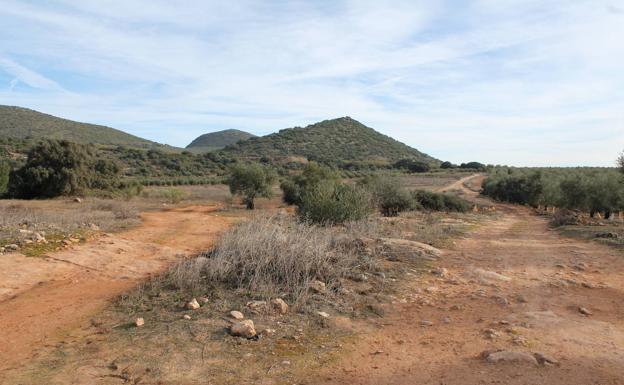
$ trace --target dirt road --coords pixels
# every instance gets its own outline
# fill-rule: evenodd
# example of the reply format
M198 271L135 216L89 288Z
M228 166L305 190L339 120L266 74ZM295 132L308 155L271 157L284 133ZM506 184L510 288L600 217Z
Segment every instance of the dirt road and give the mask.
M221 216L216 210L217 206L193 206L171 210L146 213L142 215L143 223L139 228L120 234L103 236L86 244L75 246L68 250L52 253L43 258L28 258L16 253L3 256L0 262L0 371L11 368L36 356L38 350L55 344L62 340L65 334L88 323L90 318L117 296L152 274L160 271L184 255L208 248L220 233L232 223L232 218Z
M442 258L438 265L449 270L446 277L430 276L412 289L426 297L433 297L428 305L423 301L399 305L384 320L384 326L373 330L367 330L337 363L306 384L432 384L457 385L486 384L624 384L624 252L588 242L564 238L548 228L545 219L537 216L528 209L509 205L496 205L502 215L468 236ZM484 351L499 349L525 353L543 353L556 360L556 364L538 365L527 363L488 363L479 356ZM421 291L423 287L433 287L432 294ZM592 315L581 314L580 307L587 309ZM461 186L466 195L471 192Z

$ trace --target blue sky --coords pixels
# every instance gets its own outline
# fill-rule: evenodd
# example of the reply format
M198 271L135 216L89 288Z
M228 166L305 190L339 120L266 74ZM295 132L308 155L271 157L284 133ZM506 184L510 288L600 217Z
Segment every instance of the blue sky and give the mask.
M611 165L624 146L624 0L561 1L557 0L395 1L267 1L75 0L21 1L3 0L0 11L0 104L18 105L80 121L104 124L159 142L183 146L202 133L234 127L261 135L287 127L302 126L329 118L349 116L436 157L457 162L476 160L492 164L535 165Z

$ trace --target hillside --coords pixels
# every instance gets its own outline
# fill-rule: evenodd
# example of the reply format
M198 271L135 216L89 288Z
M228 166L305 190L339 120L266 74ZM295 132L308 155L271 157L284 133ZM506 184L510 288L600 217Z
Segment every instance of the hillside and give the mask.
M205 152L217 150L236 143L240 141L256 137L255 135L243 131L232 129L231 129L208 133L200 136L191 142L186 148L195 152Z
M223 152L234 157L252 159L267 158L274 162L285 161L302 157L342 167L359 167L384 166L402 159L409 158L434 163L440 162L432 157L378 132L348 117L323 121L303 128L299 127L285 129L273 134L262 137L257 137L226 147Z
M162 145L124 132L116 129L104 126L77 122L42 113L29 109L18 107L0 105L0 137L22 139L63 139L81 143L89 143L105 145L121 145L129 147L144 148L174 149L173 147Z

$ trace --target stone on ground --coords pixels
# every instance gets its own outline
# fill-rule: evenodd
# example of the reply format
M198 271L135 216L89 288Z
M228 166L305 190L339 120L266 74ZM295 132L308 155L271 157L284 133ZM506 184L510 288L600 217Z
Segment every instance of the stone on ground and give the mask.
M285 314L287 313L289 308L288 305L283 299L279 298L276 298L271 301L272 308L277 312L280 314Z
M326 291L326 287L325 283L318 280L314 280L316 281L312 281L309 286L311 290L317 293L323 293Z
M135 322L136 327L140 327L144 325L145 323L144 318L140 317L136 319Z
M198 302L194 297L190 302L187 303L186 308L190 310L195 310L200 308L200 304Z
M483 355L486 361L492 363L525 363L529 364L538 365L538 361L533 354L527 352L507 351L498 351L496 352L487 352Z
M244 317L243 313L239 311L234 310L229 313L230 317L236 320L243 320L244 318Z
M233 323L230 327L230 333L235 336L246 338L252 338L256 336L256 332L254 324L252 320L244 320L239 322Z

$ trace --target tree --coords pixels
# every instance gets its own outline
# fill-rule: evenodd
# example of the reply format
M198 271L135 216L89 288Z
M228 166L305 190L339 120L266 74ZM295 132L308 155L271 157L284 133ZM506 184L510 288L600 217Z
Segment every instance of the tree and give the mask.
M451 169L457 167L454 164L449 161L445 161L441 163L440 168L443 169Z
M276 175L274 171L257 163L251 163L249 164L237 164L230 169L230 176L227 182L229 186L230 190L233 195L240 195L247 208L251 210L255 208L255 199L261 197L270 198L272 195L272 186L276 179Z
M620 155L618 159L617 163L619 167L621 172L624 173L624 150Z
M403 159L394 163L394 168L402 169L406 169L410 172L415 173L422 173L430 171L431 167L428 163L423 162L412 159Z
M84 193L88 189L103 186L113 186L116 182L115 177L119 171L119 168L102 159L97 160L92 146L73 143L66 141L47 140L36 145L29 151L26 163L23 167L11 172L9 177L8 194L13 197L25 199L44 198L51 198L66 195L76 195Z
M474 162L462 163L460 166L460 168L464 169L468 169L481 170L481 171L486 169L486 166L483 164L482 163L473 161Z

